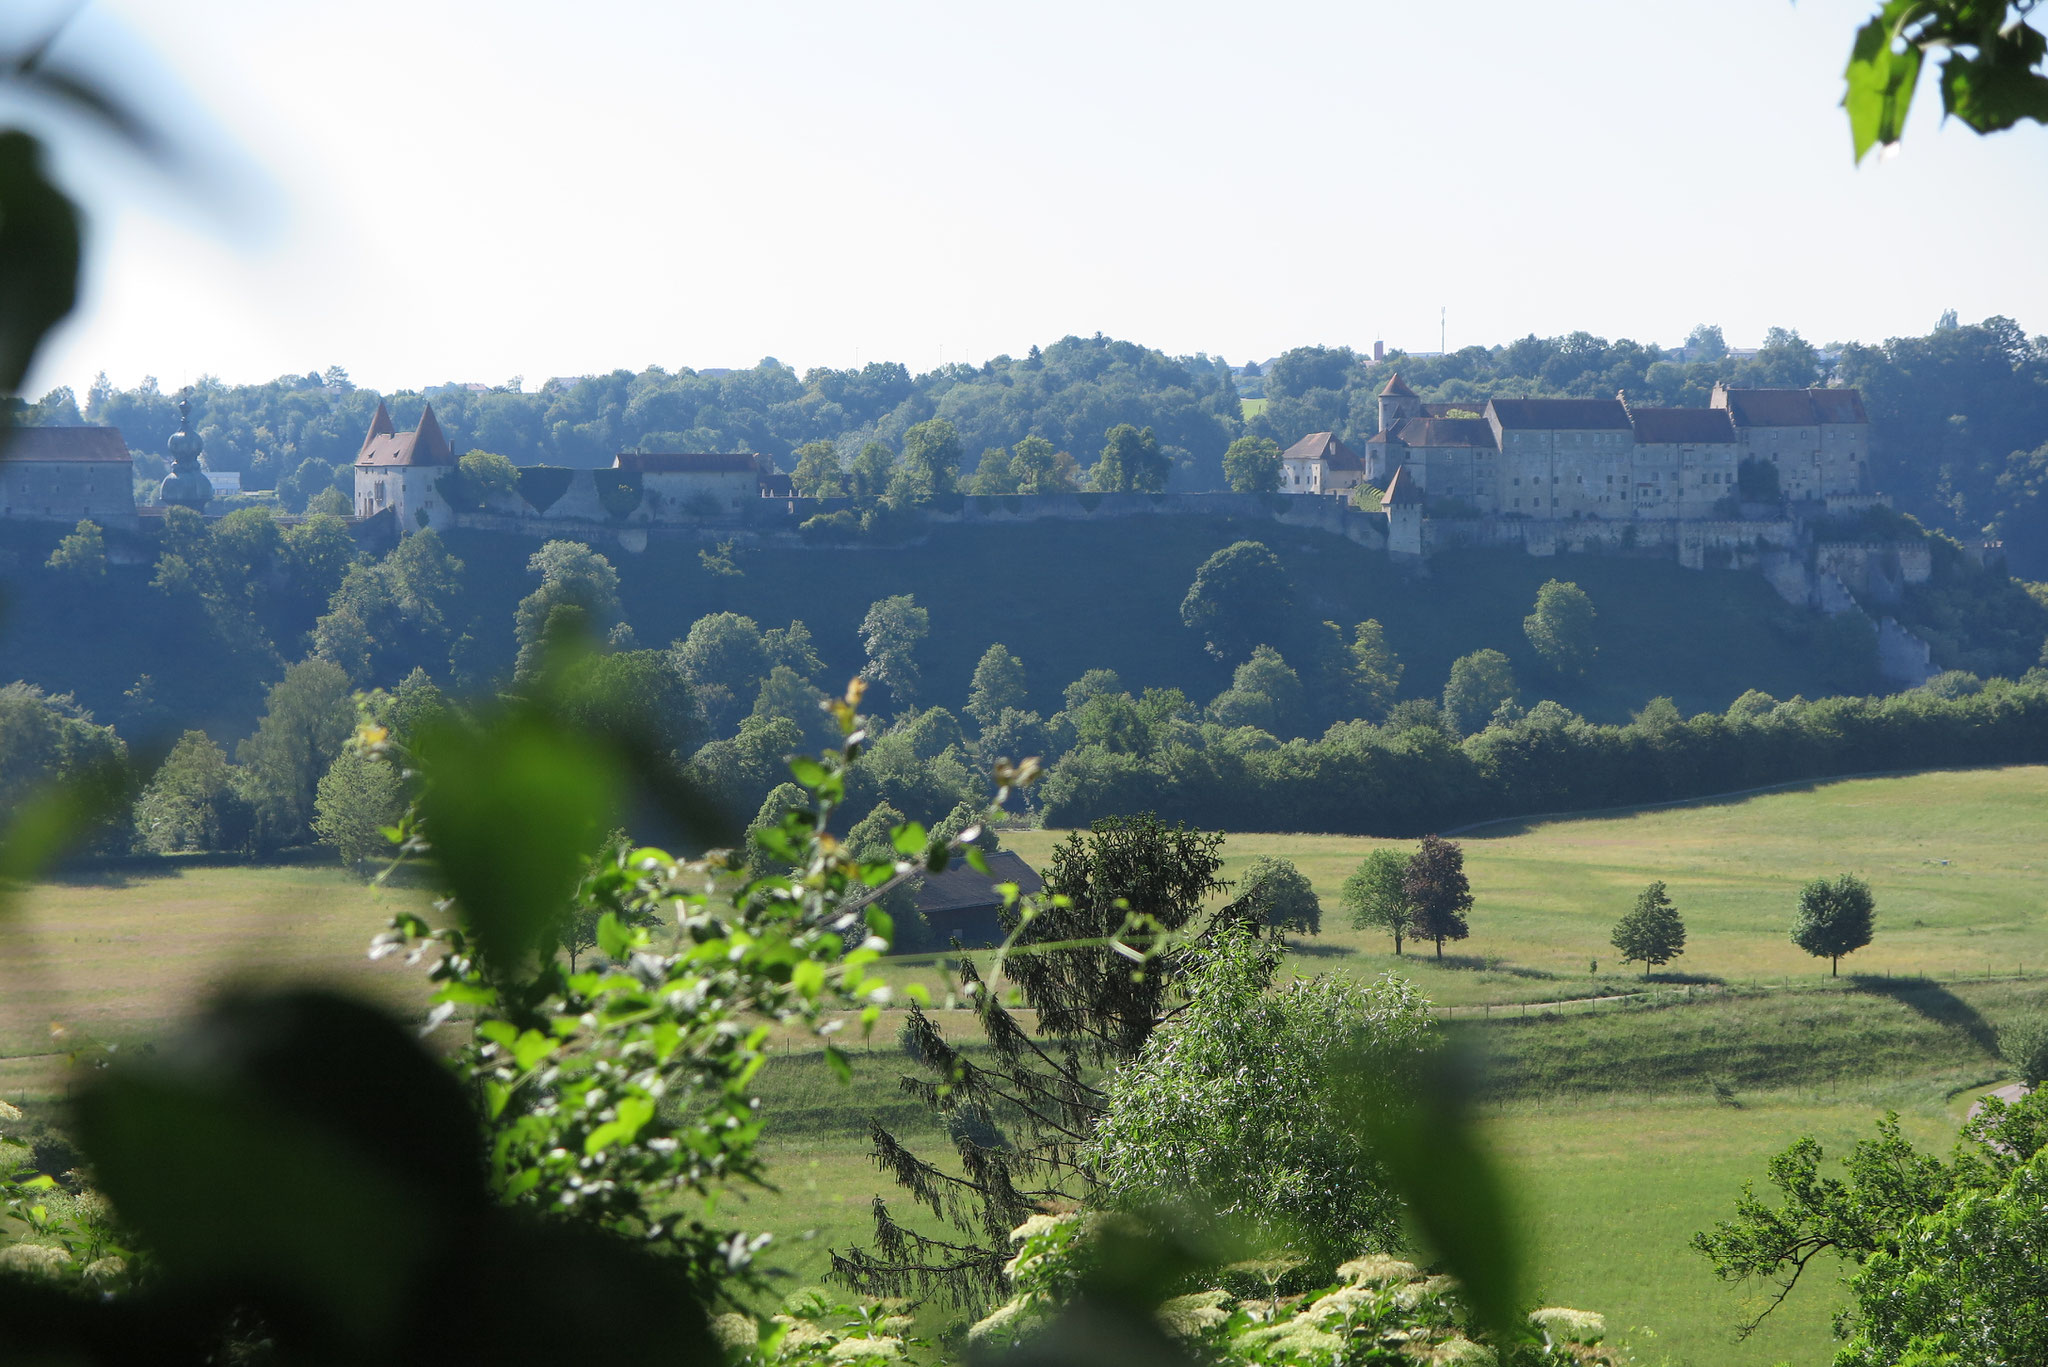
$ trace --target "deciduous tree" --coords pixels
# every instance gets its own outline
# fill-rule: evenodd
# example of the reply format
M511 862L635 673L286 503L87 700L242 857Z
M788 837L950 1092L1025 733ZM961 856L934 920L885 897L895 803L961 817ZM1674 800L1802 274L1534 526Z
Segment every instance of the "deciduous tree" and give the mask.
M1456 843L1432 834L1424 837L1417 852L1409 859L1404 872L1403 891L1412 910L1411 927L1416 938L1434 941L1439 960L1446 940L1464 940L1470 932L1465 916L1475 902L1462 866L1462 848Z
M910 594L881 599L872 604L861 625L860 634L868 662L863 672L866 678L888 686L892 701L901 709L914 704L922 682L915 654L919 645L930 633L929 611L917 605Z
M1291 931L1307 935L1320 934L1322 908L1311 883L1290 860L1261 856L1248 864L1239 880L1232 906L1247 923L1269 927L1277 932Z
M1279 490L1282 471L1281 454L1278 443L1269 438L1260 436L1245 436L1235 439L1224 453L1223 464L1225 476L1234 491L1245 493L1273 492Z
M245 776L245 791L254 809L257 841L270 848L299 842L309 836L319 781L356 727L357 717L347 676L334 663L314 657L291 666L266 696L266 710L255 733L237 746L237 761Z
M72 532L63 537L46 561L46 567L84 581L102 581L106 578L107 562L104 537L100 526L89 519L80 521Z
M1597 614L1588 595L1577 584L1551 579L1538 590L1533 612L1522 621L1525 634L1541 658L1560 674L1575 676L1584 674L1598 651L1594 639L1594 625Z
M1136 1058L1113 1073L1090 1151L1099 1176L1101 1205L1141 1212L1166 1211L1207 1228L1212 1221L1265 1255L1294 1255L1323 1276L1346 1258L1395 1246L1400 1235L1400 1206L1356 1117L1357 1088L1414 1086L1421 1056L1436 1032L1425 1004L1410 984L1388 976L1371 985L1328 976L1271 986L1275 955L1247 935L1228 935L1189 978L1189 1003L1174 1019L1152 1034Z
M1633 907L1615 926L1611 942L1622 954L1623 965L1641 961L1645 966L1645 977L1652 968L1660 967L1683 954L1686 934L1682 919L1666 893L1666 885L1662 880L1649 883L1638 896Z
M1812 956L1831 959L1831 976L1838 976L1840 958L1870 944L1874 931L1874 898L1868 884L1853 874L1844 874L1834 880L1816 879L1801 889L1798 917L1792 931L1792 941Z
M1273 642L1291 621L1295 597L1290 577L1273 552L1259 541L1241 540L1213 553L1199 568L1180 608L1182 622L1201 635L1209 654L1224 660L1244 659L1257 644Z
M1502 704L1516 701L1518 692L1511 666L1506 656L1498 650L1484 649L1461 657L1453 663L1443 696L1443 710L1460 731L1470 732L1482 729Z
M1093 478L1094 488L1106 492L1156 492L1164 490L1170 470L1170 464L1150 426L1140 429L1129 423L1119 423L1108 431Z
M540 666L545 629L551 612L558 606L569 605L581 610L593 636L601 640L623 622L618 594L618 574L607 558L581 542L558 540L548 542L528 559L527 572L541 576L541 586L519 603L515 615L515 632L519 647L514 677L526 678Z
M1401 955L1404 941L1414 917L1414 909L1405 890L1409 860L1394 850L1382 847L1372 851L1346 879L1341 892L1341 904L1349 914L1354 928L1383 930L1393 937L1395 955Z
M1024 711L1028 706L1028 690L1024 667L1020 660L1000 643L994 643L985 651L974 672L965 711L983 731L1006 710Z

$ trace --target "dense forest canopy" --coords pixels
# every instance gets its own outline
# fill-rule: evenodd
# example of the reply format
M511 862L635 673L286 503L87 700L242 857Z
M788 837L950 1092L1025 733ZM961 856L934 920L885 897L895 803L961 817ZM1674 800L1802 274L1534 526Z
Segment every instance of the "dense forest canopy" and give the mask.
M770 357L750 369L708 372L648 370L490 387L451 383L385 395L353 387L340 368L245 386L205 379L195 388L209 465L302 503L352 460L380 397L406 425L429 400L456 450L496 451L521 464L607 466L620 448L759 451L791 469L799 446L830 441L845 464L872 441L897 451L915 424L943 417L958 431L964 476L973 473L980 453L1036 437L1090 465L1119 423L1154 431L1174 489L1223 488L1222 456L1232 440L1248 433L1286 446L1309 432L1329 430L1355 445L1377 430L1377 393L1396 369L1425 400L1482 404L1491 395L1606 396L1622 391L1643 404L1705 406L1715 383L1766 388L1837 382L1861 389L1873 423L1874 480L1906 512L1962 538L2004 538L2016 571L2036 578L2048 571L2048 342L2002 316L1962 325L1950 314L1926 335L1818 348L1794 331L1775 327L1752 355L1731 353L1717 327L1699 327L1673 350L1579 332L1423 357L1396 352L1378 363L1345 347L1296 347L1238 381L1231 366L1210 356L1175 357L1126 341L1068 336L1041 350L914 375L893 361L798 373ZM101 379L80 402L70 389L55 389L34 407L31 421L112 423L148 464L177 425L175 401L152 381L122 390ZM1239 395L1256 390L1266 402L1247 419Z

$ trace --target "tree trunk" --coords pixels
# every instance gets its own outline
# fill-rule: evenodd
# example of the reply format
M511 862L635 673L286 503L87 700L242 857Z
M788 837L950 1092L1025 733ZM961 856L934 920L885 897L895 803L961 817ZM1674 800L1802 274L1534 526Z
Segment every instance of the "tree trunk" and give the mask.
M1440 961L1442 957L1443 937L1440 936L1435 938L1435 948L1436 958Z
M1838 977L1839 961L1839 956L1831 956L1831 977Z
M1402 946L1403 942L1401 934L1397 929L1394 934L1395 949L1395 953L1398 958L1402 955Z

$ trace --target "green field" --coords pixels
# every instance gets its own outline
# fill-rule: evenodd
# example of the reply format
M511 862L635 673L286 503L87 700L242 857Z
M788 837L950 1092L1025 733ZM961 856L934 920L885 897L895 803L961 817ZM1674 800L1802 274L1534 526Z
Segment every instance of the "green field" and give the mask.
M2000 1023L2048 1007L2048 944L2041 903L2040 834L2048 808L2048 768L2011 768L1839 782L1723 803L1488 827L1462 837L1478 900L1471 938L1441 965L1428 955L1395 960L1379 942L1330 921L1325 936L1296 944L1292 972L1408 973L1449 1010L1451 1031L1484 1054L1486 1123L1513 1176L1538 1287L1545 1300L1602 1310L1639 1361L1748 1367L1823 1360L1839 1294L1828 1268L1751 1341L1729 1341L1746 1302L1684 1247L1691 1233L1726 1213L1742 1181L1761 1176L1766 1158L1804 1132L1834 1146L1864 1135L1888 1107L1923 1146L1946 1149L1969 1097L1999 1075L1991 1042ZM364 960L363 944L410 891L374 892L337 869L197 866L60 880L29 891L7 929L0 1093L32 1104L64 1086L48 1026L124 1041L145 1040L209 987L261 972L345 983L418 1008L422 970ZM868 1046L854 1048L855 1082L837 1085L816 1055L792 1053L763 1075L772 1192L744 1196L746 1222L780 1232L772 1264L805 1281L821 1276L830 1250L865 1238L873 1196L896 1194L865 1158L869 1117L879 1117L930 1154L945 1153L943 1137L894 1084L903 1066L887 1019ZM1834 980L1784 938L1800 882L1847 868L1869 877L1879 897L1878 939ZM1664 877L1691 929L1687 955L1650 990L1612 960L1607 929L1644 880ZM1372 840L1237 834L1226 845L1231 869L1259 853L1295 858L1328 899ZM1005 839L1028 858L1043 859L1057 833L1016 832ZM928 960L895 976L938 982L940 966Z
M1878 898L1878 930L1874 945L1844 961L1844 973L1963 977L2026 967L2048 971L2048 769L2029 766L1823 783L1743 799L1576 819L1495 823L1459 836L1476 899L1470 939L1446 946L1445 967L1436 964L1427 945L1397 963L1384 936L1351 930L1336 907L1342 881L1378 840L1323 835L1231 835L1224 877L1257 856L1293 859L1315 886L1325 905L1325 933L1303 946L1302 960L1322 969L1371 974L1398 968L1412 974L1438 1002L1535 1001L1630 989L1639 971L1623 969L1608 941L1613 924L1648 880L1664 879L1688 926L1687 950L1670 970L1707 983L1765 983L1827 976L1827 964L1804 955L1787 938L1800 886L1812 878L1854 871L1872 884ZM1033 831L1006 836L1007 843L1035 865L1044 859L1060 833Z

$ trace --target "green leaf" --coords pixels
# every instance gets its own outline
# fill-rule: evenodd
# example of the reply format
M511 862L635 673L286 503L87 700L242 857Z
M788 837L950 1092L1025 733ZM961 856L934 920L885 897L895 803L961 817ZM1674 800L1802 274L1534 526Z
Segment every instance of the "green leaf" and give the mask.
M627 1097L621 1099L615 1107L616 1119L599 1126L586 1137L584 1149L586 1155L594 1155L617 1144L630 1143L656 1112L653 1100L642 1097Z
M893 916L877 904L870 904L864 911L865 920L871 934L889 943L894 944L894 927Z
M1845 73L1846 87L1842 105L1850 120L1855 161L1859 163L1872 146L1898 143L1923 64L1922 50L1904 39L1904 30L1922 8L1925 0L1888 0L1881 12L1858 30Z
M530 1071L555 1053L561 1042L530 1029L522 1033L514 1043L511 1051L518 1069L523 1072Z
M923 858L927 841L927 832L920 822L911 821L891 829L891 844L898 854L906 858Z
M636 938L632 931L620 921L615 913L607 911L599 919L596 932L598 945L602 953L615 962L623 962L630 958L635 946Z
M789 761L789 768L798 783L809 790L816 791L825 785L827 778L827 770L816 760L806 756L796 756Z
M475 1157L476 1119L451 1073L420 1049L408 1030L367 1008L317 992L231 1000L208 1015L189 1042L168 1041L160 1053L104 1073L77 1103L77 1135L101 1186L169 1282L232 1298L243 1287L286 1298L303 1331L318 1334L335 1360L357 1360L412 1319L414 1290L460 1211L473 1210L485 1197Z
M2041 48L2048 43L2048 36L2022 23L1974 58L1951 51L1942 67L1942 89L1945 109L1980 134L2007 129L2023 119L2048 123L2048 78L2034 69L2042 60Z
M985 876L992 876L988 862L984 853L979 846L971 844L965 847L964 857L968 865L977 872Z
M81 253L81 234L78 210L42 171L42 147L33 137L16 130L0 131L0 396L17 393L45 337L75 306Z
M1459 1282L1477 1320L1503 1343L1519 1332L1522 1321L1522 1258L1501 1174L1480 1136L1470 1105L1471 1083L1468 1062L1448 1049L1432 1054L1412 1090L1390 1097L1373 1077L1361 1076L1351 1094L1358 1099L1359 1116L1421 1240Z
M588 853L617 822L619 776L607 751L534 712L513 712L481 727L445 722L422 735L418 748L427 781L420 802L426 832L442 882L456 899L485 961L522 971L552 953L556 933L588 861Z
M19 803L0 835L0 883L32 881L86 840L109 819L120 813L128 797L127 770L117 761L107 761L86 768Z
M822 993L825 981L825 965L816 960L808 958L798 963L793 970L791 979L793 988L808 999L814 1000Z
M850 1063L842 1051L835 1046L827 1044L823 1050L828 1065L835 1076L842 1083L851 1083L853 1075Z

